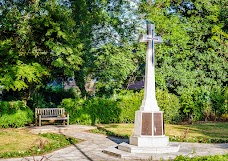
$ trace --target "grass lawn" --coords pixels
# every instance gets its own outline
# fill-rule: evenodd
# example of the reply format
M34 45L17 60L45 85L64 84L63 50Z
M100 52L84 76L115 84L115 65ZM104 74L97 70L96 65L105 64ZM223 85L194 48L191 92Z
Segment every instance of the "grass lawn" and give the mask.
M51 151L64 147L68 145L77 143L79 141L75 139L67 137L63 135L57 134L47 133L49 134L41 134L39 135L33 134L27 130L22 128L14 129L6 128L8 129L0 129L0 158L16 157L20 157L31 156L32 154L37 155L44 154Z
M201 124L183 125L165 125L165 129L166 135L171 136L178 136L183 135L184 132L189 128L188 136L191 137L202 137L213 138L217 138L228 139L228 122L226 123L209 123Z
M186 137L189 138L198 138L217 139L226 140L227 143L228 139L228 122L224 123L206 123L202 124L182 125L176 125L166 124L165 127L165 135L172 137L184 137L187 130L188 129L189 129L187 134ZM129 136L133 134L133 132L134 124L104 124L100 125L96 125L101 128L107 132L114 133L112 134L117 134L117 136Z
M0 153L4 152L15 151L21 151L22 149L27 150L28 150L33 147L31 146L38 145L39 141L45 142L49 141L47 142L52 141L44 137L38 135L32 134L29 132L23 129L0 129Z

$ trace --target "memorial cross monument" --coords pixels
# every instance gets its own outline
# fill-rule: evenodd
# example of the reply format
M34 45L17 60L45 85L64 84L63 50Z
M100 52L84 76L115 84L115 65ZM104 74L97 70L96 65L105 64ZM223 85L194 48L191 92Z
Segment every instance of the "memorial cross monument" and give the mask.
M161 43L163 39L159 36L155 36L155 25L153 24L147 24L147 34L140 35L139 40L141 42L147 42L146 61L145 77L144 94L144 98L141 105L140 110L136 111L135 114L134 132L133 136L130 137L130 144L133 145L140 147L163 147L167 146L169 142L169 138L168 137L164 135L164 129L163 112L159 109L156 98L155 87L155 63L154 44L157 43Z
M117 154L121 156L121 158L127 156L127 154L121 151L129 152L134 154L139 153L145 153L149 154L158 153L163 153L178 152L180 148L180 144L169 144L169 137L165 136L164 132L164 128L163 113L159 108L157 103L155 91L155 63L154 44L163 42L161 36L155 36L155 28L154 24L147 24L147 34L140 35L139 40L141 42L147 42L146 62L145 77L144 94L144 98L141 105L140 110L136 111L135 113L134 134L130 138L130 145L124 142L118 145L118 148L113 148L102 151L108 154Z

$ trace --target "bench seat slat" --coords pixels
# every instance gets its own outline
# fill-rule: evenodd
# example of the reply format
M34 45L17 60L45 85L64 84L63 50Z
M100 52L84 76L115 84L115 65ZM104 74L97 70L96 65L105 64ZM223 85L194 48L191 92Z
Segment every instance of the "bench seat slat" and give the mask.
M67 120L69 118L67 117L43 117L45 118L41 118L41 120Z

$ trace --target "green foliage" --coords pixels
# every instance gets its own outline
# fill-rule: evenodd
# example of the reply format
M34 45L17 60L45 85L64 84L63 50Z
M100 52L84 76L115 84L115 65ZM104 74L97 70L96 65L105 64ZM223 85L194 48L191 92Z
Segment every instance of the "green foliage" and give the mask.
M143 91L138 92L128 91L123 90L121 91L117 91L113 98L102 98L96 97L89 99L85 100L81 99L64 99L61 104L61 106L67 108L70 113L73 116L69 118L71 123L93 124L102 123L133 123L135 118L135 111L139 110L142 102L143 96ZM200 87L202 88L186 89L179 98L175 95L159 89L157 89L156 95L159 107L164 113L164 119L166 123L177 123L183 120L188 119L189 123L194 123L192 122L203 120L205 121L210 120L227 113L226 103L227 97L225 94L225 90L219 95L215 95L210 93L206 87ZM217 114L215 115L213 111L216 110L212 107L217 107ZM213 102L213 99L219 99L217 100ZM220 104L218 107L219 100L220 100Z
M173 160L176 161L223 161L228 160L228 154L223 154L225 155L218 155L210 156L212 155L208 156L198 156L192 157L184 156L180 155L182 156L178 156Z
M183 93L182 94L180 99L181 103L183 109L182 110L184 114L186 114L189 120L189 124L191 122L190 119L192 119L193 116L192 115L194 111L195 107L192 95L191 96L190 92L187 91ZM196 109L197 111L197 108Z
M213 91L212 91L211 95L211 99L212 109L214 112L216 116L221 117L222 114L226 114L228 113L227 102L228 99L227 94L228 88L222 90L221 89L217 89Z
M70 118L70 124L78 123L81 124L91 125L92 123L92 122L91 118L89 114L86 110L86 108L84 108L84 104L86 100L82 99L76 99L66 98L68 99L63 99L60 106L66 109L67 112L69 112Z
M123 89L117 96L117 105L121 110L120 118L119 122L122 123L133 123L135 119L135 111L139 110L142 102L143 97L143 93L142 91L140 92L124 91Z
M33 120L33 111L28 107L21 101L5 102L7 101L0 101L0 127L4 128L13 127L22 127L26 125L27 124L31 123Z
M41 93L36 92L36 93L33 94L28 103L28 104L32 109L39 108L44 108L48 107L48 105L46 101L45 102L45 98L43 94Z
M137 10L132 7L128 1L95 1L77 0L61 1L57 0L49 1L38 1L34 2L30 1L9 1L3 0L0 5L1 9L0 46L0 56L2 61L0 63L0 84L4 86L6 90L13 90L23 95L23 99L28 100L33 93L40 85L44 85L54 80L59 77L63 78L69 76L78 75L75 78L80 89L85 96L85 81L89 76L100 79L97 89L97 95L109 95L113 93L114 88L120 88L129 75L137 70L138 65L137 54L131 53L135 47L130 42L135 40L128 40L128 37L134 38L133 32L135 31L137 18L133 14ZM136 21L129 21L123 14L126 10L130 14L126 17L132 17Z
M134 48L134 46L128 45L126 44L124 48L121 46L116 46L112 44L105 44L105 45L98 49L94 49L93 56L95 69L94 73L94 76L98 78L98 82L96 84L96 95L104 95L109 96L113 94L115 88L116 89L121 88L122 84L124 84L124 82L132 72L136 71L138 64L136 57L136 55L132 52Z
M102 98L100 98L96 97L92 99L87 101L85 105L85 109L86 108L89 114L92 121L92 124L103 123L108 124L106 123L111 123L116 122L120 119L119 118L121 112L121 108L119 106L118 108L117 102L114 101L110 99Z
M2 0L0 5L1 9L0 30L0 87L4 87L4 97L12 94L14 98L27 101L30 99L31 106L48 107L58 106L63 98L71 98L80 97L77 92L68 93L60 90L49 92L43 90L45 85L60 77L64 79L69 76L74 76L83 97L90 94L85 89L85 85L88 78L97 80L95 87L95 95L99 97L110 97L119 89L124 88L131 82L144 75L145 55L145 44L134 44L142 21L147 19L156 25L156 34L162 36L163 43L155 46L156 66L156 86L165 92L158 93L158 99L161 109L165 111L165 119L167 122L178 121L177 113L178 101L173 94L180 97L180 114L190 122L200 120L207 120L227 114L227 96L223 90L227 84L228 59L227 54L228 27L227 14L227 2L210 0L206 3L199 1L184 2L180 1L156 0L152 5L145 1L141 2L139 9L133 1L115 1L77 0L61 1L57 0L47 1L12 1ZM134 111L140 103L140 99L132 100L133 95L124 97L116 102L120 109L127 112L128 107L132 107L124 119L121 114L114 121L127 122L132 122ZM79 107L75 115L79 116L80 111L86 110L83 117L93 117L92 122L108 122L101 116L94 118L87 109L93 105L86 100L84 105ZM102 99L93 101L96 110L100 109L96 103L100 101L105 107L108 100ZM175 110L171 113L166 111L170 111L175 106ZM172 101L172 105L168 106L168 101ZM39 96L34 96L37 91ZM114 106L111 101L110 106Z
M70 116L70 123L90 124L105 123L109 123L116 122L119 120L120 110L117 105L117 102L114 101L110 99L102 98L94 97L96 98L86 100L80 99L63 99L62 104L61 102L61 107L63 107L69 112Z
M135 111L139 109L141 102L141 98L142 94L140 93L131 93L125 96L121 94L117 97L117 101L112 98L103 98L95 97L91 99L86 100L80 99L64 99L61 104L61 107L64 107L70 114L70 123L90 124L109 123L127 123L134 122L134 119Z
M228 139L224 138L215 138L199 137L191 137L175 136L171 136L170 138L169 136L169 141L174 142L186 142L201 143L228 143Z
M169 1L157 0L154 4L150 5L146 2L141 4L141 10L139 11L147 14L145 18L156 24L156 33L162 36L164 42L160 45L156 45L156 58L157 62L156 69L156 84L161 89L167 89L172 93L179 95L179 96L188 89L198 88L206 85L209 91L214 87L223 89L227 82L227 74L228 64L226 63L227 57L226 50L227 52L227 40L228 40L226 27L227 23L224 16L228 14L223 10L227 10L227 2L213 1L208 1L208 3L203 3L200 1L185 2L179 1Z
M183 91L180 97L180 102L181 106L180 113L185 114L183 115L188 117L189 123L191 123L195 121L203 120L207 121L208 120L214 119L214 121L217 117L221 117L222 114L226 114L227 112L227 105L226 101L227 97L225 91L226 93L226 89L222 90L219 88L216 90L211 90L206 87L196 87L198 88L190 89L186 89L186 91Z
M167 92L169 91L164 91L157 89L156 92L156 97L158 102L158 106L159 106L161 111L164 111L164 119L165 123L175 123L180 122L181 118L179 114L179 110L181 106L180 107L179 99L176 95L169 93Z
M117 93L114 97L116 98L107 98L101 97L103 98L96 97L89 99L85 100L81 99L64 99L61 103L61 107L64 107L70 114L70 123L90 124L109 123L133 123L135 118L135 111L139 110L142 102L143 96L143 91L137 92L122 90L117 92ZM166 122L177 122L181 120L178 116L178 111L180 107L178 98L175 96L166 92L159 90L158 98L159 106L161 106L161 109L165 111L164 113Z
M58 88L52 88L48 86L49 87L43 88L41 88L32 94L30 98L27 103L27 104L31 109L40 108L56 108L64 98L80 98L81 94L78 88L76 87L65 89L62 87Z
M15 1L13 2L3 1L1 5L1 15L2 17L0 21L2 25L0 29L0 54L1 60L0 67L0 83L7 90L22 91L17 93L23 94L26 100L30 97L33 91L39 86L45 84L59 76L65 77L66 76L72 76L74 70L78 70L82 60L80 56L82 47L81 43L74 38L77 36L77 30L75 27L75 23L72 18L72 10L54 0L54 1L31 3L26 1Z
M81 41L85 41L85 54L82 56L84 61L82 65L81 70L76 72L77 77L75 78L83 95L89 95L89 92L85 92L84 86L88 78L96 79L96 96L101 96L110 97L116 89L121 89L124 84L125 86L129 75L133 75L137 70L141 64L139 64L139 59L146 56L140 51L136 51L139 53L132 52L138 47L133 43L136 39L136 27L139 26L139 19L135 13L137 9L132 2L119 0L115 1L89 1L80 0L83 2L77 1L73 3L77 6L84 6L82 7L74 7L76 22L81 29ZM87 21L87 27L84 21ZM84 20L80 21L83 16ZM132 21L128 21L130 17Z
M20 157L27 156L31 155L31 152L27 151L22 151L24 152L10 152L0 153L0 158L9 158Z

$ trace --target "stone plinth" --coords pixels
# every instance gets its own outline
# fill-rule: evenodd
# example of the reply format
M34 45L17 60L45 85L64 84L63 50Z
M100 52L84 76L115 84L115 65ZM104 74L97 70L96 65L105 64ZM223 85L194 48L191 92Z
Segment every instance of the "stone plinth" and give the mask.
M124 151L131 153L141 153L145 154L149 153L153 154L151 153L171 153L178 152L180 148L180 145L178 144L170 144L163 147L158 147L160 146L156 147L141 147L133 145L131 145L126 143L122 143L118 145L118 149Z
M148 148L153 147L164 147L168 146L169 142L169 137L167 136L155 136L157 137L149 136L131 136L130 139L130 144L135 146Z

